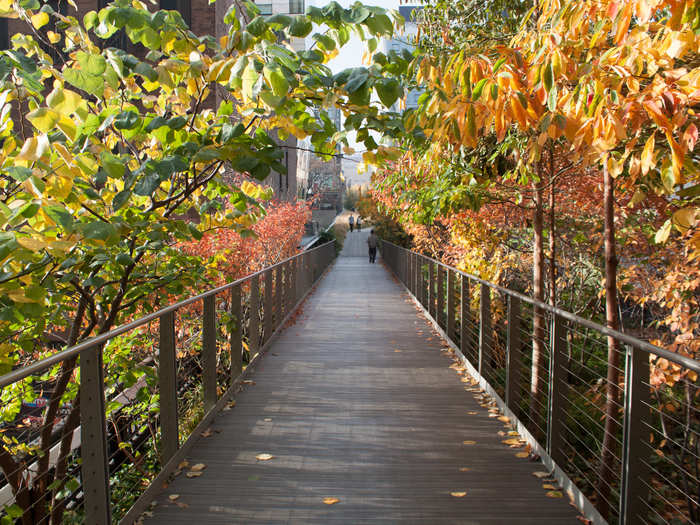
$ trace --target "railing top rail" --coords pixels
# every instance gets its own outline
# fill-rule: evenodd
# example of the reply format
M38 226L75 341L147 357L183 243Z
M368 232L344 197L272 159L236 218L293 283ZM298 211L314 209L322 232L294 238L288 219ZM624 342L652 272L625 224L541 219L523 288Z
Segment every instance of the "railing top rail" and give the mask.
M19 368L0 377L0 389L33 375L38 375L54 365L78 355L82 352L99 346L120 335L158 319L164 315L175 311L179 309L242 284L253 278L290 261L291 260L323 248L334 241L329 242L314 248L289 257L275 264L239 279L189 298L185 299L109 331L84 341L41 360L26 366Z
M433 258L404 248L388 241L382 240L382 242L407 252L414 253L429 261L465 276L474 281L487 286L495 290L523 301L543 310L548 311L565 319L614 338L637 349L662 357L674 363L694 371L700 374L700 361L675 353L619 331L608 328L593 321L586 319L523 294L500 286L458 269Z

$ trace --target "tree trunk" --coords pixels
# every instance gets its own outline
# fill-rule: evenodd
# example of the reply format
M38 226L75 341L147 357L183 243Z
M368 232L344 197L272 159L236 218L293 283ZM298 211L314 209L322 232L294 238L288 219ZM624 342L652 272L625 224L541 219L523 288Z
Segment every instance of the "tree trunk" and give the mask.
M619 401L619 368L620 364L619 349L619 343L614 337L607 337L608 352L605 415L605 424L598 486L599 502L599 511L607 520L612 510L608 502L610 498L610 487L616 477L614 472L615 452L615 438L620 428L617 420ZM605 276L606 320L609 329L620 330L616 282L618 260L616 256L615 231L614 188L614 182L605 165L603 169L604 185L604 216Z
M533 421L539 421L538 414L541 408L542 370L543 363L542 359L544 347L545 327L545 319L543 309L534 306L533 320L532 364L531 369L530 402L530 416ZM534 184L535 196L535 203L533 221L534 238L533 255L533 290L534 298L539 301L544 301L544 265L543 220L544 216L543 207L543 193L541 170L541 164L538 164L539 181Z

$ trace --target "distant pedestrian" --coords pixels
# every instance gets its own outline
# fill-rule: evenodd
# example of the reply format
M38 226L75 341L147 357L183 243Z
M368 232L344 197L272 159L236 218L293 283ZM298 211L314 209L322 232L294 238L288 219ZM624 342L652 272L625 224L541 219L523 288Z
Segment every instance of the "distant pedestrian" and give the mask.
M361 231L362 221L361 222L361 217L358 215L356 222L356 227L358 232Z
M348 219L350 232L351 233L353 232L354 224L354 219L353 215L350 215L349 220Z
M374 232L374 229L372 229L367 239L368 248L369 256L369 263L375 263L376 259L377 247L378 239Z

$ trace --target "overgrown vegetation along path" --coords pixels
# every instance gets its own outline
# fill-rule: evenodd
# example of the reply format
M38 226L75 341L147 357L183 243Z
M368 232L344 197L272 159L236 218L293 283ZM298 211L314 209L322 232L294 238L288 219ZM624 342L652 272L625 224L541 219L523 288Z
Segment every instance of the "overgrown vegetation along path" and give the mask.
M186 478L187 467L161 495L146 524L243 523L486 523L577 524L576 512L566 498L550 498L533 472L543 470L540 463L515 457L517 450L502 444L504 425L482 408L454 370L441 342L404 292L381 264L369 265L366 256L366 231L349 234L341 257L304 306L295 323L287 329L264 356L244 391L238 394L235 407L220 415L187 459L190 466L206 465L200 477Z

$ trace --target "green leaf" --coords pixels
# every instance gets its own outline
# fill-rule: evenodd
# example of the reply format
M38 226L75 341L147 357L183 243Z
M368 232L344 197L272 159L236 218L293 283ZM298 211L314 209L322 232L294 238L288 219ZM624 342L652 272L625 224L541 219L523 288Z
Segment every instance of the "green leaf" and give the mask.
M269 83L275 96L281 97L287 95L289 88L289 83L279 67L273 67L266 65L263 70L263 73L266 79Z
M113 200L112 205L115 211L121 208L129 199L131 195L131 190L123 190L116 194Z
M292 22L289 26L288 32L290 36L302 38L307 36L311 31L313 27L311 21L307 16L303 15L298 15L293 18Z
M83 225L81 229L85 238L90 239L104 241L117 236L116 230L112 224L101 221L96 221Z
M379 98L386 108L390 108L402 94L402 88L398 81L394 79L384 79L374 85Z
M268 25L275 25L279 28L285 27L289 26L292 21L291 17L287 15L278 13L267 17L265 20Z
M57 205L53 205L44 207L44 212L55 222L61 226L68 231L73 231L73 217L71 213L66 210L63 206Z
M256 16L251 22L247 24L246 29L250 34L256 37L260 37L268 28L267 24L262 16Z
M109 176L115 179L121 179L125 172L125 165L119 158L112 154L104 151L101 155L101 160L102 168L106 171Z
M365 84L369 77L369 74L367 70L363 68L355 68L350 75L345 86L346 91L351 94L355 92L361 88Z
M128 110L120 113L115 117L114 122L114 127L117 129L132 129L136 127L139 122L139 116L135 111Z
M553 67L550 61L545 67L544 71L543 80L545 89L549 92L554 84L554 76Z
M365 21L369 17L371 13L364 5L357 4L349 10L345 10L341 16L341 20L346 23L353 24L359 24Z
M549 91L548 98L547 106L550 112L554 112L556 110L557 104L557 98L558 94L557 91L558 91L556 86L553 86L551 90Z
M497 100L498 94L498 84L494 83L490 85L490 93L492 100Z
M482 79L477 83L473 89L472 94L472 100L478 100L480 97L488 80L489 79Z

